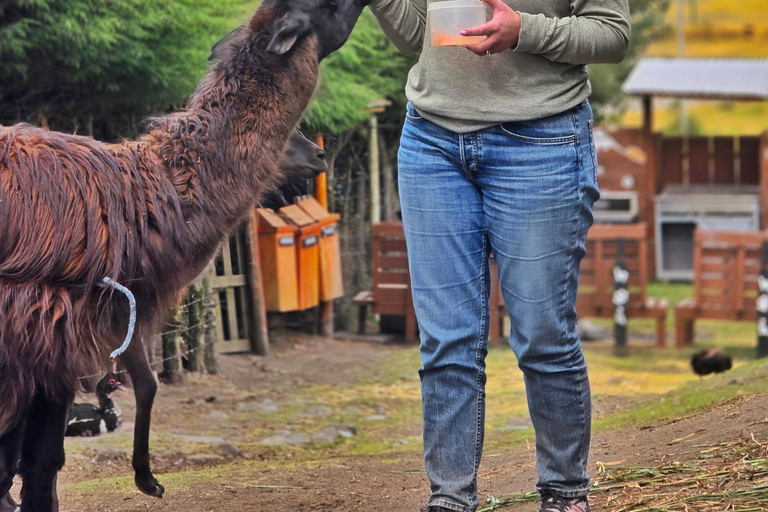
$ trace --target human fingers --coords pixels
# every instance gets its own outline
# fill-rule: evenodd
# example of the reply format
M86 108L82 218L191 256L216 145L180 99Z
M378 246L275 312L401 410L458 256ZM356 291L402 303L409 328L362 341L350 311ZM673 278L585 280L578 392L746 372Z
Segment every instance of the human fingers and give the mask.
M497 29L493 21L471 28L467 28L460 31L460 34L464 36L489 36Z
M469 45L464 45L467 49L480 56L487 55L490 50L495 47L500 43L498 37L492 36L477 43Z

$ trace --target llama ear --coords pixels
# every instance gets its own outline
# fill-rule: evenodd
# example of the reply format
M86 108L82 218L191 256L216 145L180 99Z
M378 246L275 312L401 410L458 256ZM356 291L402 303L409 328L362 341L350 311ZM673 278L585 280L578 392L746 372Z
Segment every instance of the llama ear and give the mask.
M272 54L281 55L292 49L299 37L305 34L309 28L309 24L305 16L298 14L289 12L276 22L274 28L272 37L267 47L267 51Z
M216 43L213 46L208 60L212 62L220 60L227 49L241 45L247 34L247 25L242 25L229 33Z

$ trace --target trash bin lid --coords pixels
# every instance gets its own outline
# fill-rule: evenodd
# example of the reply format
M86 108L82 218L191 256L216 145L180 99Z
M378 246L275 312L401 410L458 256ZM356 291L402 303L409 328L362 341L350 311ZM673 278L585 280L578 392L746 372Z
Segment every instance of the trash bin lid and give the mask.
M325 220L327 218L337 216L330 213L314 198L310 197L299 202L298 205L312 218L317 221Z
M295 227L287 224L283 218L272 210L263 208L258 208L257 213L259 217L259 232L272 233L276 232L295 231Z
M284 207L279 210L280 214L289 222L294 225L300 227L308 226L316 223L315 219L308 215L302 208L297 205L290 205Z

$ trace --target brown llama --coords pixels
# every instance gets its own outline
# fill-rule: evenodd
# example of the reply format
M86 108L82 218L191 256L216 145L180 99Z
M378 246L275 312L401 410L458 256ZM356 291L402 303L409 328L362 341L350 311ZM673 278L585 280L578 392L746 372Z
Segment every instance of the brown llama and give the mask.
M127 299L97 285L106 276L130 288L139 304L136 339L122 360L132 377L138 402L133 462L138 488L151 495L162 496L162 488L150 473L147 447L151 406L156 389L149 367L145 344L154 322L182 288L200 272L218 246L264 191L276 182L278 160L317 83L319 61L344 43L368 0L265 0L251 20L215 46L212 68L191 97L186 110L152 120L149 132L138 140L106 145L91 139L47 131L22 124L0 130L0 497L7 494L20 456L23 481L21 512L49 512L58 510L54 480L64 461L63 439L66 411L82 376L108 370L108 353L120 344L127 328Z
M300 184L319 175L327 170L324 151L303 136L298 131L294 131L286 144L286 148L278 164L280 176L279 186L268 193L260 202L261 207L271 207L264 204L275 194L281 198L301 188ZM139 461L149 461L148 444L140 441L148 438L149 425L139 414L139 419L145 428L137 429L137 435L144 450L135 454L134 459L137 463L137 475L141 475L143 466ZM143 360L138 360L131 366L132 380L144 379L144 383L139 381L138 386L153 386L154 378L151 374L151 369L141 364ZM0 512L18 512L18 506L8 492L4 497L0 498ZM158 483L154 490L161 496L165 489ZM84 383L90 389L92 385L91 379L84 379ZM65 435L70 435L70 426L68 424ZM141 373L136 371L137 365L141 369ZM278 207L285 206L282 202ZM106 382L107 376L101 381ZM150 471L146 465L146 472ZM127 358L132 359L131 354Z

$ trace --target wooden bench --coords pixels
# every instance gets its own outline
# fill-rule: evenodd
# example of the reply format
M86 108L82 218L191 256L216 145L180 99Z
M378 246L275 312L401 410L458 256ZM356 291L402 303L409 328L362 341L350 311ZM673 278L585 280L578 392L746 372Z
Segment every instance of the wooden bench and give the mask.
M417 325L411 292L410 277L403 227L401 222L384 222L373 225L373 291L360 291L351 302L360 307L358 333L364 334L368 306L372 308L373 313L381 315L399 315L405 317L405 335L407 343L417 343Z
M629 274L627 286L629 291L629 301L626 306L626 314L629 320L636 318L652 318L656 320L657 346L665 346L668 301L647 298L647 225L643 223L619 225L596 224L589 231L586 243L586 254L581 263L576 309L579 317L595 317L612 318L614 314L613 295L615 287L613 273L619 254L619 241L623 239L622 261ZM500 339L503 327L503 319L507 314L496 274L496 270L492 268L491 291L491 314L489 340Z
M676 306L676 346L682 347L692 344L694 337L694 324L697 319L716 319L757 322L756 300L758 288L757 279L761 269L763 243L766 239L766 233L717 231L712 231L697 229L694 241L694 298L680 301Z

